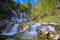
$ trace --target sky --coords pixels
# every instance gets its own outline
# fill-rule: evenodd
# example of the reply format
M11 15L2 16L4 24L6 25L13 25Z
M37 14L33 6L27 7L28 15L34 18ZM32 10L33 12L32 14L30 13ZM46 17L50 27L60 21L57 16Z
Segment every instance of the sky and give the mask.
M29 1L33 4L34 2L38 2L38 0L13 0L16 1L18 4L20 1L20 4L23 4Z

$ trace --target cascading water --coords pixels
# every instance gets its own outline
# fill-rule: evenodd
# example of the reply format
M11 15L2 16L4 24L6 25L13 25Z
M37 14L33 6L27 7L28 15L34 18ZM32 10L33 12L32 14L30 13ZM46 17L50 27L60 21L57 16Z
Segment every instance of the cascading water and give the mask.
M0 34L1 35L10 37L14 37L18 32L19 30L18 29L20 28L19 24L16 23L18 22L27 21L26 17L24 16L26 16L24 12L23 14L21 11L19 18L18 16L18 12L17 14L14 10L12 10L12 14L13 16L11 18L11 22L17 22L15 23L14 24L8 33L7 31L4 33ZM29 32L25 32L23 36L25 35L30 38L32 38L38 36L37 29L40 29L42 31L46 30L53 31L55 30L55 28L51 26L45 27L46 26L41 26L41 24L37 23L36 23L32 26L31 27L31 28ZM25 26L25 28L26 28L26 27ZM22 36L22 38L23 38L23 37Z
M17 17L17 22L22 22L23 20L22 21L23 17L23 13L22 12L18 15L20 15L18 19Z
M15 25L11 26L10 30L9 28L6 30L4 30L6 31L1 34L0 35L0 36L11 37L11 38L15 37L18 32L19 31L21 30L17 30L21 28L20 27L18 23L17 24L17 20L18 16L17 18L18 14L13 10L12 9L12 14L13 16L11 18L11 22L14 22L16 23L12 23ZM10 22L8 23L6 24L8 25ZM4 25L3 24L3 26L4 26ZM9 27L10 26L8 26L8 27Z
M36 25L31 26L31 28L29 32L25 32L25 36L26 34L29 38L33 38L38 36L37 29L39 28L36 28L42 26L38 23L34 24Z
M11 17L10 21L13 22L17 22L16 17Z
M23 13L21 12L18 16L18 12L17 14L14 10L12 10L12 14L13 16L11 18L11 22L18 22L27 21L25 13Z
M12 15L15 17L19 16L18 15L13 9L12 11Z
M54 26L47 26L47 30L52 32L56 31Z
M4 36L12 38L15 37L18 32L19 32L20 28L19 24L14 24L10 30L8 28L4 33L0 34L0 36ZM9 32L8 33L8 31L9 31Z
M40 26L41 28L41 24L37 23L34 23L36 24L32 26L30 31L36 31Z
M19 18L17 18L17 22L27 21L25 13L22 13L21 11Z
M42 31L48 30L47 29L47 27L43 26L39 29Z
M10 20L12 22L17 22L17 18L18 14L13 10L12 11L12 16Z

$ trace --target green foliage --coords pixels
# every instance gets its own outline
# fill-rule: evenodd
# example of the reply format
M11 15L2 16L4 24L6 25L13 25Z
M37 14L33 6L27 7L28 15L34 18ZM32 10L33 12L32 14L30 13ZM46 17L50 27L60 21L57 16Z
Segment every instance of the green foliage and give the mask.
M21 6L19 2L18 5L15 1L14 3L14 0L2 0L0 3L0 20L7 19L8 18L9 20L12 15L11 10L15 10L16 12L20 13L20 11L22 11L26 13L28 13L30 9L30 3L28 2L22 5Z
M33 19L37 21L46 21L47 22L48 21L49 23L50 19L52 22L54 18L55 19L56 18L55 22L56 20L60 21L59 19L60 15L56 16L49 16L52 15L55 8L55 6L56 0L39 0L39 3L38 4L34 3L33 5L29 2L27 2L22 5L21 6L19 2L18 5L15 1L14 3L14 0L2 0L0 3L0 20L8 18L9 19L12 15L11 16L11 11L12 9L19 13L21 12L21 11L26 13L30 13L30 15L32 18ZM49 20L47 20L48 18ZM45 17L46 17L46 18L45 19ZM41 20L41 19L42 19L43 20Z
M30 2L27 2L25 3L19 7L20 11L22 11L26 13L28 13L30 9Z
M43 36L38 36L36 40L52 40L50 38L45 36L46 35L41 35Z
M48 17L53 14L54 9L55 11L55 6L56 0L39 0L39 3L34 5L33 7L37 6L37 7L34 11L34 8L32 8L32 12L33 11L31 15L32 15L32 18L35 18L37 20L36 18L40 19L41 18Z
M38 21L41 22L49 22L47 23L54 22L60 22L60 13L58 13L52 16L46 17L42 19L40 17ZM37 21L37 20L36 19L36 21Z
M0 20L6 19L10 19L11 15L12 17L11 11L12 9L16 9L16 8L18 4L17 4L12 0L1 0L0 3Z

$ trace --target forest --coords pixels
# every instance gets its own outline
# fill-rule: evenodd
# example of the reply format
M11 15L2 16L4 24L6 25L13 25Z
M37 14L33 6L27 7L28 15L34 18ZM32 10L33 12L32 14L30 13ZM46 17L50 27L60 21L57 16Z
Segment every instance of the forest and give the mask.
M59 30L60 31L60 0L38 0L38 2L31 3L30 0L28 0L29 1L22 4L19 2L17 3L15 0L0 0L0 27L5 27L6 24L4 25L4 23L1 23L2 21L4 22L5 20L8 20L9 22L7 22L7 25L8 25L14 28L13 29L16 28L16 25L18 27L21 26L21 29L20 30L24 30L22 31L23 33L20 33L23 34L25 32L27 33L25 34L24 37L25 35L29 35L31 30L32 30L32 32L33 32L33 30L34 30L34 33L37 33L35 32L36 30L34 30L34 27L33 27L34 25L35 24L35 27L37 26L37 29L39 29L40 27L43 27L43 28L45 31L43 31L43 32L48 31L48 27L47 30L44 29L44 26L47 26L51 24L45 25L42 24L42 26L39 24L38 23L57 23L56 25L55 24L51 26L55 26L56 32L54 31L55 33L52 32L54 35L56 33L60 34ZM41 37L41 36L39 36L35 39L34 40L40 40L40 38L41 38L41 40L52 40L52 38L50 39L50 37L46 37L46 35L44 35ZM21 36L19 36L20 34L17 35L18 37L15 38L15 40L20 40ZM42 34L40 32L42 32L41 30L37 30L38 33L40 33L39 35ZM33 33L31 34L32 36L37 36L34 34ZM25 20L24 18L26 18ZM31 26L32 28L30 28ZM14 30L12 32L14 32ZM23 22L26 21L26 22ZM14 25L14 26L11 25ZM23 29L26 28L26 29ZM12 15L12 14L14 14ZM26 15L24 16L24 15ZM22 17L20 18L20 17ZM23 18L23 17L25 17ZM20 20L20 19L22 19ZM25 27L25 26L27 26ZM17 29L15 31L17 30ZM32 29L30 30L30 29ZM49 32L50 33L50 31ZM49 35L47 34L47 35ZM27 20L26 19L27 19ZM21 23L20 23L21 22ZM37 22L37 23L36 23ZM11 24L10 23L11 23ZM35 23L36 23L36 24ZM1 24L2 24L2 25ZM2 26L3 25L3 26ZM15 26L15 27L14 26ZM50 26L49 26L50 27ZM0 28L1 29L1 28ZM4 28L3 28L4 29ZM10 30L10 29L9 29ZM52 29L51 29L52 30ZM53 29L54 30L54 29ZM43 33L42 33L43 34ZM23 37L22 37L23 38ZM10 40L10 39L9 39ZM33 40L33 39L32 39ZM59 40L60 40L60 39Z
M59 22L60 20L60 16L59 7L60 9L59 3L60 1L58 0L38 0L38 3L34 2L32 5L30 2L23 3L25 4L20 5L20 3L17 3L13 0L8 0L4 1L6 0L1 0L0 3L0 18L1 20L5 19L10 19L10 16L12 16L11 13L12 8L14 10L18 13L22 11L23 12L27 14L34 20L40 22ZM8 17L9 18L7 18L7 17Z

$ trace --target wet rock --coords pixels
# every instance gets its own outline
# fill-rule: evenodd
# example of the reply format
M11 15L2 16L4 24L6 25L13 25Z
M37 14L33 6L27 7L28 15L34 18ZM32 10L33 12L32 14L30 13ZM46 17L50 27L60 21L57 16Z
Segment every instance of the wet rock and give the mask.
M4 21L0 22L0 34L6 30L8 22L7 21Z

